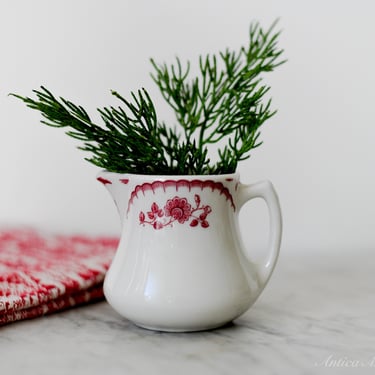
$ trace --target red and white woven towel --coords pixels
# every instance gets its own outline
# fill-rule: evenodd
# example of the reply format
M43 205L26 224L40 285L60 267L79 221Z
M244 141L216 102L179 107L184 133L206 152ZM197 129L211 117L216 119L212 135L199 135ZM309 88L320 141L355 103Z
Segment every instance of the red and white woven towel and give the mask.
M82 304L103 299L103 279L112 259L118 243L118 239L111 237L99 237L56 235L45 234L31 229L9 229L0 231L0 325L20 320L33 318Z

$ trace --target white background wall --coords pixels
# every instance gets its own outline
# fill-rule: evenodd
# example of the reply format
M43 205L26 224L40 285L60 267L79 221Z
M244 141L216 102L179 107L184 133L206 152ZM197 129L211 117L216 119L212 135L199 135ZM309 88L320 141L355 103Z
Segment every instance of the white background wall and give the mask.
M374 229L375 155L374 99L375 75L375 43L374 2L369 0L347 1L296 1L192 0L188 1L66 0L62 2L46 0L20 1L0 0L0 219L1 223L28 224L63 232L118 233L119 225L114 207L108 194L95 179L98 169L82 159L87 155L75 148L78 143L66 136L61 130L39 125L40 115L6 94L13 92L30 95L32 90L43 84L54 92L82 105L92 113L95 108L116 103L108 91L114 88L125 95L143 85L156 94L150 75L149 56L159 61L171 61L175 55L195 60L200 53L217 51L226 47L237 47L247 42L248 28L251 20L258 20L266 27L278 16L283 33L280 41L289 62L266 78L271 86L274 106L280 111L262 130L263 146L254 152L252 158L242 163L239 170L243 181L248 183L265 178L272 180L279 193L284 215L284 251L353 250L375 247ZM262 204L255 203L241 214L252 230L246 233L258 247L265 243L266 213ZM163 109L158 111L161 118L170 116Z

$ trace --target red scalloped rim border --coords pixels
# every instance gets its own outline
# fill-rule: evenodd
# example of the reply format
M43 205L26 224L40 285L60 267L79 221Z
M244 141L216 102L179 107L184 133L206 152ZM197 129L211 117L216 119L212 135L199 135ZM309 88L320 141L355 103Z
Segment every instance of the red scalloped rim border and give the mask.
M137 185L131 194L128 205L128 213L134 199L138 197L138 193L142 192L144 194L148 191L152 191L154 194L157 189L162 189L166 192L166 188L175 187L177 192L181 188L187 188L190 192L192 188L199 188L202 190L206 188L211 188L212 191L219 191L220 195L224 195L226 199L230 202L234 212L236 209L233 198L228 188L224 186L221 182L217 182L210 180L188 180L180 179L182 180L177 180L155 181L151 183L144 183L141 185Z
M109 180L102 177L97 177L97 181L101 182L103 185L110 184L111 184L113 183Z

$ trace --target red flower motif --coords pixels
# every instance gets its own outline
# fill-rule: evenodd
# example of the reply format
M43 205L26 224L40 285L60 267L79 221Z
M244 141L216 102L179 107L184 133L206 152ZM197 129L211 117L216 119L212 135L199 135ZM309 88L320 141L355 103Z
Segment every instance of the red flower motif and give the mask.
M159 230L157 229L162 229L164 225L160 222L159 221L155 221L154 223L153 221L153 225L152 223L154 229Z
M176 196L173 198L168 200L164 208L165 215L168 217L172 217L180 223L182 224L190 218L192 210L191 206L188 202L186 198L180 198Z
M164 214L163 210L159 208L159 206L154 202L151 207L151 211L147 212L148 218L152 220L158 217L162 217Z
M193 219L190 224L191 227L196 227L198 224L199 223L197 219Z
M167 201L163 209L160 209L157 203L153 202L151 206L151 211L147 211L147 219L143 210L139 214L139 221L141 225L145 226L146 224L151 225L154 229L158 230L168 226L173 226L173 223L177 221L178 223L182 224L190 220L190 227L196 227L200 224L201 228L208 228L209 224L206 217L211 213L212 209L209 205L202 205L200 197L197 193L194 197L195 206L193 208L186 198L182 198L177 196Z
M209 224L207 220L203 220L201 223L202 228L208 228L209 226Z
M197 207L201 206L200 205L201 199L200 201L200 196L197 194L195 194L194 199Z

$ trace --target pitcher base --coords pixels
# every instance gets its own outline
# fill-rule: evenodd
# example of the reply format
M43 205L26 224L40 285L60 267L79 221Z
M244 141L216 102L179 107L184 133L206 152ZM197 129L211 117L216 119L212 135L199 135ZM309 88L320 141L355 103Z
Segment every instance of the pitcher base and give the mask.
M175 333L194 332L207 331L216 329L221 328L228 327L233 325L233 321L228 321L230 322L226 322L218 324L208 325L196 327L188 326L190 327L165 327L149 325L141 323L135 322L131 322L135 325L143 329L155 331L166 332Z

